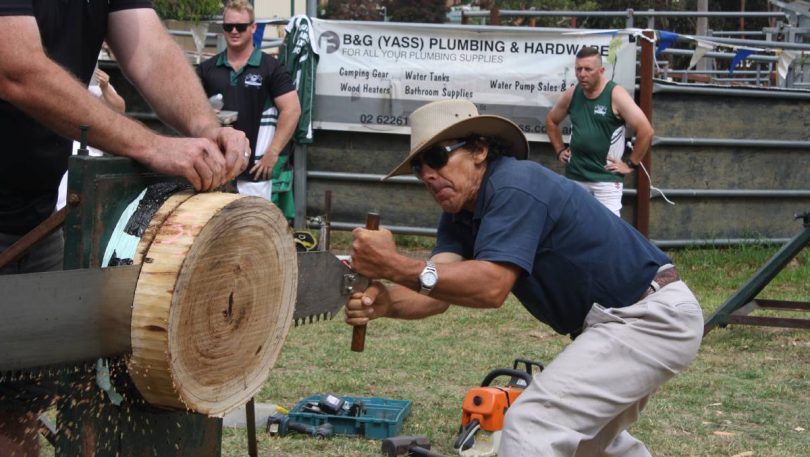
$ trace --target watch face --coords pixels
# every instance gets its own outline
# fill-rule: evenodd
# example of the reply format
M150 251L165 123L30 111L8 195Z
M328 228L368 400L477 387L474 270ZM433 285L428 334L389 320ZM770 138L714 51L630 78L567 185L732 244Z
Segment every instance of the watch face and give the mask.
M435 285L437 281L437 277L434 273L430 272L426 272L421 276L420 281L424 287L431 288Z

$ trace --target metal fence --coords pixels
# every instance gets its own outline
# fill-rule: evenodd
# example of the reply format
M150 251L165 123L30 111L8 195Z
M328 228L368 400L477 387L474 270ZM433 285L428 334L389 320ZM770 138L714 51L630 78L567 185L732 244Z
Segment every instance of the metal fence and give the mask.
M654 91L686 95L706 95L727 97L768 98L773 96L771 89L759 91L735 87L708 87L691 82L708 82L718 85L729 84L767 87L774 85L773 71L777 63L777 56L769 52L776 49L785 50L810 51L810 44L792 41L802 39L806 31L786 24L760 31L709 31L707 35L685 37L678 41L681 46L696 38L732 46L750 47L764 50L750 55L745 59L749 67L735 70L733 78L728 76L728 70L721 68L734 58L735 53L713 51L704 56L713 62L708 69L692 70L674 68L664 58L657 62L657 77L688 83L664 88L656 85ZM295 159L296 227L316 226L318 218L307 218L308 181L321 189L324 185L349 186L362 193L364 188L378 184L381 175L308 168L307 154L318 153L318 143L311 148L296 146ZM633 28L637 18L646 18L649 27L657 17L734 17L751 18L764 17L782 20L791 20L786 12L723 12L639 11L634 10L590 12L566 11L519 11L503 10L497 12L500 17L594 17L624 17L627 28ZM668 196L684 200L741 202L751 199L767 201L795 201L801 204L810 198L810 190L801 186L783 189L740 189L700 188L675 185L660 189ZM747 148L765 151L785 150L792 153L810 148L810 140L740 139L730 135L719 138L672 136L657 136L653 144L660 151L674 151L698 148L743 149ZM780 233L775 236L760 238L728 236L714 238L698 237L677 238L673 237L656 241L660 246L671 247L693 245L715 245L760 242L784 242L787 238ZM392 221L385 225L396 233L425 235L435 235L434 227L402 224ZM354 223L351 218L331 221L331 228L339 230L349 230L362 224L361 219ZM779 97L801 101L810 100L810 91L799 91L780 92ZM662 51L663 56L691 58L693 50L674 47ZM492 12L465 12L461 18L483 18L485 22L492 23ZM418 184L415 178L400 177L390 180L396 184L415 188ZM793 88L802 88L803 83L801 76L793 81ZM281 39L264 43L264 47L280 46ZM627 187L624 196L636 196L637 190ZM778 35L789 38L789 42L772 40ZM660 201L660 192L652 192L651 199ZM316 207L308 209L316 214L323 209ZM273 24L280 24L286 20L273 19ZM767 38L763 40L748 39L755 36ZM209 39L219 34L209 32Z

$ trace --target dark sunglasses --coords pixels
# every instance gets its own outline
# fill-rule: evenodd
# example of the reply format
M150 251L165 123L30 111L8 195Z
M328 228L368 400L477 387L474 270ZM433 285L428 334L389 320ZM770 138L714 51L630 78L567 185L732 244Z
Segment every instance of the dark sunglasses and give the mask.
M411 166L414 173L417 177L421 176L422 167L424 163L434 170L439 170L447 164L451 153L467 144L467 141L462 141L455 144L444 146L435 145L425 151L419 156L411 160Z
M223 23L223 30L227 32L232 32L235 28L239 33L246 31L248 27L252 24L252 22L250 23Z

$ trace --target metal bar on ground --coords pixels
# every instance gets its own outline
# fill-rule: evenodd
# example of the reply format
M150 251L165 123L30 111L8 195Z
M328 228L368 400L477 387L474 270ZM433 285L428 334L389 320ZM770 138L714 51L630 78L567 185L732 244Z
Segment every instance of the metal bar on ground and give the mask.
M804 229L778 251L707 320L704 326L704 335L718 325L724 326L731 322L731 315L751 303L755 298L798 253L810 243L810 212L795 216L804 220ZM736 314L735 319L739 320L740 316Z
M762 299L757 299L753 302L762 309L767 309L793 310L798 311L810 311L810 302L803 302L782 300Z
M749 325L785 328L810 329L810 320L805 319L753 316L742 316L733 314L728 317L728 324Z

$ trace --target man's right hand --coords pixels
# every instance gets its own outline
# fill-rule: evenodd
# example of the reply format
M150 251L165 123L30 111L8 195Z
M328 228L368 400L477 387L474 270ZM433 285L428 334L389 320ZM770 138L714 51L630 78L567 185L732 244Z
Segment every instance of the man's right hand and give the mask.
M226 177L227 180L233 179L240 175L247 167L250 158L251 150L249 142L244 132L235 129L231 127L221 127L216 129L214 139L225 157Z
M561 162L565 164L569 162L571 157L571 152L570 147L567 147L561 151L560 152L557 156L557 159Z
M144 160L144 164L157 172L186 178L197 191L210 191L219 187L227 182L229 178L224 155L213 141L203 138L180 138L159 136L154 152L151 156ZM243 158L242 169L244 169L247 162Z
M353 326L363 325L371 320L387 316L390 310L391 304L391 298L386 287L382 283L375 281L363 292L356 292L351 295L348 300L345 307L346 323Z

